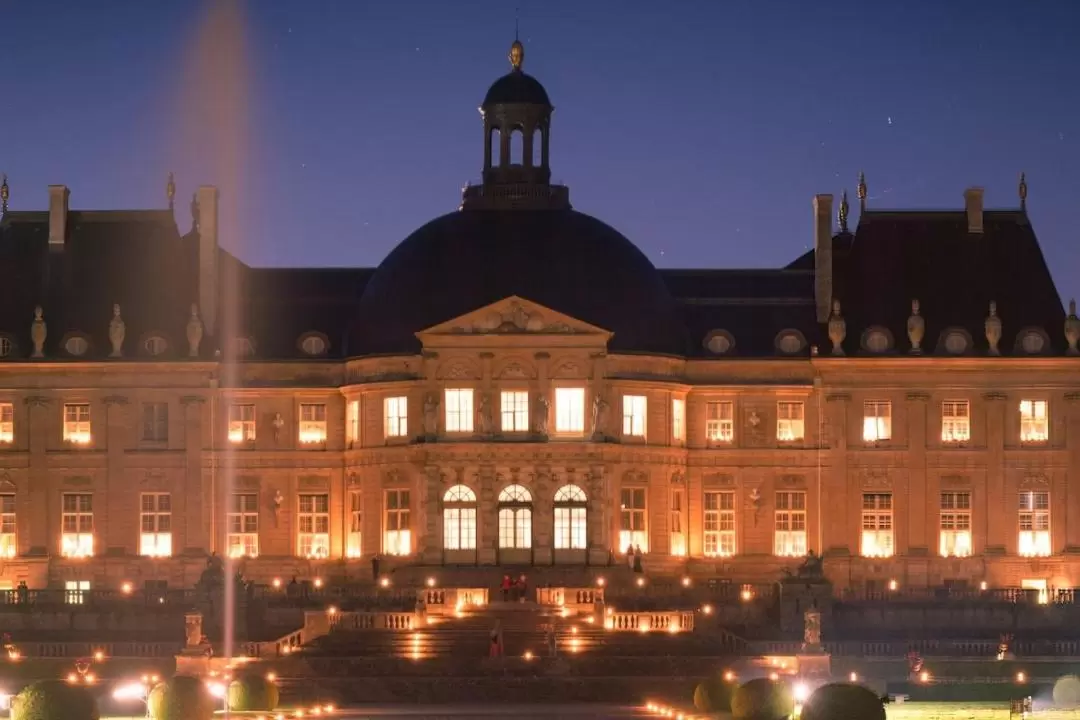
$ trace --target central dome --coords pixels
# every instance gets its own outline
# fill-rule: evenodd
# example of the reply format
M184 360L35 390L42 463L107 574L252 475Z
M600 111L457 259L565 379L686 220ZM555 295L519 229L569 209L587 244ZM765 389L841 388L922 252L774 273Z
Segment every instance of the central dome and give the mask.
M414 232L386 257L366 286L349 339L349 355L418 353L420 346L415 333L513 295L529 300L613 332L610 348L614 351L683 355L687 349L683 324L662 277L644 254L619 232L591 216L571 210L463 210L439 217Z

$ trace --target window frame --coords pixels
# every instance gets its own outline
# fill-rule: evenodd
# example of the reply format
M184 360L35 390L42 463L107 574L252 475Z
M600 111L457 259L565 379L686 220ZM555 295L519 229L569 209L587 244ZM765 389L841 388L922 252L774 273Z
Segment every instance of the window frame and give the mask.
M737 531L736 494L734 490L708 489L703 492L703 556L708 557L733 557L737 551ZM711 501L715 497L715 504Z
M731 444L734 440L734 401L728 400L717 400L706 402L706 441L710 444Z
M410 488L386 488L383 493L383 529L382 542L383 554L391 556L406 557L413 554L413 539L411 530L412 510L411 505L412 493ZM390 498L396 498L395 502L391 504Z
M384 396L383 403L384 437L390 439L405 438L408 434L408 397L403 395Z
M446 434L467 434L475 432L475 389L471 387L448 387L444 389L443 396L444 407L443 411L444 429Z
M0 558L12 559L18 555L18 528L17 521L18 517L17 498L14 492L0 493Z
M255 403L242 402L230 403L228 411L227 437L230 444L237 445L250 444L255 442L257 438L257 412Z
M1033 558L1050 557L1053 553L1052 520L1052 508L1049 490L1020 490L1018 499L1017 554L1022 557Z
M940 408L941 422L941 443L946 444L961 444L971 441L971 405L970 400L942 400ZM956 414L962 408L962 413Z
M350 489L347 494L348 504L348 523L346 527L346 557L351 559L363 557L363 523L364 515L363 511L364 503L363 491L358 489Z
M460 484L449 487L442 497L443 541L443 549L447 551L476 551L478 531L478 503L476 493L466 485Z
M553 550L588 550L589 541L588 496L578 485L566 484L557 489L553 497Z
M939 545L938 552L941 557L970 557L973 552L972 507L972 492L968 490L944 490L939 492Z
M528 433L530 429L529 400L529 394L528 390L510 388L500 391L499 400L499 423L500 432L504 434Z
M94 492L63 492L61 496L61 556L68 558L88 558L94 556L95 532L93 501ZM73 529L68 529L70 519ZM69 507L69 497L73 500Z
M620 506L619 511L620 523L618 548L620 552L625 552L628 548L633 547L635 551L640 547L642 553L649 553L648 487L639 485L627 485L620 488ZM641 503L640 507L637 502L640 497ZM629 497L630 505L626 504Z
M259 543L260 510L258 493L248 492L234 492L229 500L228 512L226 514L226 539L225 546L227 555L234 558L256 558L260 553ZM234 527L240 528L234 531Z
M299 558L323 560L330 557L330 492L303 492L297 494L296 554ZM324 507L319 507L321 499ZM308 507L304 509L306 500Z
M154 443L167 444L169 440L169 405L167 401L154 400L142 402L141 441L145 443Z
M781 557L805 557L809 551L808 522L808 494L806 490L782 490L774 492L774 555ZM794 502L800 498L802 502ZM788 526L782 528L782 524Z
M895 500L893 492L862 492L862 499L860 538L860 556L867 558L888 558L895 555Z
M0 402L0 445L14 445L15 424L14 415L14 402Z
M1021 399L1019 406L1019 438L1021 443L1027 445L1037 445L1049 443L1050 418L1049 413L1049 402L1044 399ZM1025 406L1029 406L1026 413ZM1039 412L1041 407L1041 417Z
M92 442L92 411L90 402L72 402L63 404L63 438L66 444L79 446L89 446Z
M576 385L565 385L553 388L553 395L555 414L554 421L555 435L569 437L582 437L587 433L586 406L586 390L584 386Z
M863 423L862 438L864 443L873 444L892 441L892 403L888 400L866 400L863 404Z
M684 557L688 554L686 524L686 493L684 487L673 487L670 492L669 509L669 554L678 557Z
M298 403L297 441L304 446L326 445L328 434L328 408L326 402L302 402Z
M627 438L643 439L647 438L648 404L648 396L641 394L623 394L622 399L623 418L622 435Z
M801 400L778 400L776 404L776 440L780 443L793 443L804 442L806 435L805 421L806 413L805 402Z
M144 557L171 557L173 553L172 510L171 493L167 492L140 492L139 511L139 556ZM152 502L148 508L147 502L149 498ZM150 528L146 528L148 519Z

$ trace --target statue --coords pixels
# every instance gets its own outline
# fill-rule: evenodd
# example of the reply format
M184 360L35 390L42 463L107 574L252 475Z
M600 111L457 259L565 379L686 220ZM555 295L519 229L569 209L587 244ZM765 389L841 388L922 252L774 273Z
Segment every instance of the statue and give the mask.
M816 649L820 647L821 641L821 615L819 611L815 610L807 610L804 614L804 649Z
M208 557L206 566L196 586L206 594L224 587L224 563L215 552Z
M195 304L191 304L191 314L186 327L186 335L189 346L188 356L193 358L199 356L199 348L203 335L204 330L202 322L199 316L198 306Z
M544 394L537 395L535 419L535 430L538 435L546 437L548 435L550 402Z
M844 352L842 344L846 336L846 322L841 314L841 308L840 301L834 298L832 304L832 312L828 322L828 334L832 347L832 354L835 356L843 356Z
M34 314L34 318L31 329L31 337L34 348L31 357L36 358L40 358L44 357L43 348L47 335L47 325L43 318L43 309L40 305L35 307Z
M122 345L125 338L126 330L126 324L122 318L119 304L113 304L113 315L109 325L108 335L112 347L110 357L117 358L122 357Z
M990 355L1000 355L1000 351L998 347L1002 334L1002 322L1000 318L997 314L997 307L996 302L991 301L989 305L989 314L984 323L985 336L988 343L988 351Z
M477 423L479 432L483 435L491 435L493 427L492 406L489 393L481 392L478 397L477 416Z
M273 498L273 507L275 527L279 526L280 516L280 512L284 502L284 497L279 489L276 489Z
M189 613L185 615L185 626L186 648L198 648L202 643L203 636L202 629L202 617L201 613Z
M594 398L592 410L592 430L594 439L602 439L604 436L604 428L606 424L608 405L602 394L597 393Z
M921 345L925 332L925 320L920 314L920 304L918 299L913 299L911 305L911 314L908 319L907 324L907 332L911 348L911 354L921 354Z
M429 438L433 438L437 435L438 427L438 414L439 402L437 394L433 392L426 396L424 406L424 429L425 435Z
M811 548L808 552L805 558L793 574L789 569L785 568L784 572L787 578L800 581L811 582L820 582L825 580L823 565L823 559L819 556Z

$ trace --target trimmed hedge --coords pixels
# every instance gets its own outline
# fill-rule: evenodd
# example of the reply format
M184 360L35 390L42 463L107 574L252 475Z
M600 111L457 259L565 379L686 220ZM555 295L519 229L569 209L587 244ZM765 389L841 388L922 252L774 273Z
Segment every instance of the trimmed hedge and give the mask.
M874 692L860 685L841 683L820 686L810 697L802 709L801 720L886 720L886 713L882 701Z
M784 720L793 713L794 701L790 688L784 683L764 678L756 678L736 688L732 696L731 708L733 720Z
M1058 679L1054 685L1053 690L1053 697L1054 705L1060 708L1074 708L1080 706L1080 678L1074 675L1067 675Z
M202 680L196 677L184 676L176 676L154 687L151 692L148 701L150 716L154 720L212 720L217 703Z
M735 688L732 684L723 680L722 676L718 675L702 681L695 689L693 700L695 708L702 713L730 712L731 708L732 695Z
M99 714L95 697L84 687L71 685L61 680L46 680L34 683L28 686L12 699L11 712L11 720L99 720Z
M277 685L262 676L256 675L250 675L235 679L228 687L227 694L227 705L231 711L272 711L276 709L279 701L279 691Z

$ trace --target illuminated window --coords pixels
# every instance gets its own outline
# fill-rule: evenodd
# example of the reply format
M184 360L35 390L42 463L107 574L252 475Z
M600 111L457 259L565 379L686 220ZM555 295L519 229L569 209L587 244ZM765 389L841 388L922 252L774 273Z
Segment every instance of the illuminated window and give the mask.
M804 437L804 403L795 401L782 401L777 403L777 440L783 442L801 441Z
M891 403L887 401L866 401L864 407L863 440L870 443L891 439Z
M63 437L66 442L79 445L88 445L91 441L90 405L86 403L78 404L64 404L64 416Z
M300 414L300 421L298 431L298 439L301 444L318 444L325 443L327 438L327 417L325 404L300 404L299 408Z
M346 556L350 558L358 558L362 556L363 546L362 538L363 526L363 497L361 491L354 490L349 492L349 505L348 528Z
M410 492L406 489L386 490L385 499L385 508L383 550L387 555L405 556L411 554L410 507Z
M774 554L783 557L799 557L807 555L806 495L805 491L778 491L775 497L775 521Z
M501 396L501 431L506 432L525 432L529 431L528 393L524 391L502 391Z
M305 558L326 558L329 554L329 495L325 493L319 494L299 494L298 499L298 517L297 556Z
M633 437L645 437L647 404L645 396L631 395L623 395L623 435Z
M62 521L61 554L66 557L79 558L92 556L94 551L94 540L93 495L89 493L64 493L62 497Z
M939 552L942 557L966 557L971 555L972 549L971 510L971 492L941 492L940 497L940 521Z
M704 555L712 557L729 557L734 555L736 551L736 534L735 493L731 491L705 491L704 496Z
M447 433L468 433L473 431L473 420L474 416L473 405L473 390L469 388L463 389L445 389L445 425Z
M531 547L532 531L532 497L528 490L520 485L509 485L500 492L498 500L499 508L499 547L506 549L526 549Z
M1020 434L1021 442L1035 443L1046 442L1048 438L1048 411L1047 400L1022 400L1020 404L1021 429Z
M888 493L863 493L862 516L861 553L863 557L891 557L894 553L893 516L892 495Z
M384 431L386 437L405 437L408 432L408 410L407 397L397 396L384 399Z
M642 552L648 552L648 538L646 524L646 490L642 488L622 488L621 493L620 515L621 519L619 550L633 549L640 548Z
M580 434L585 432L585 393L583 388L556 388L555 393L556 412L555 423L556 433L569 434Z
M256 438L256 410L254 404L232 404L229 409L228 439L232 443L236 444L254 442Z
M686 427L685 422L685 401L681 399L673 399L672 404L672 431L673 439L678 443L685 442L685 431Z
M171 495L167 493L142 493L140 500L140 531L139 554L148 557L170 557L172 553L171 508Z
M565 485L557 490L554 497L554 529L555 533L554 542L554 549L587 549L587 498L583 490L575 485Z
M1049 492L1041 491L1025 491L1019 493L1019 531L1018 554L1027 557L1046 557L1051 555Z
M1 494L0 499L0 557L7 558L12 558L17 555L16 520L16 503L14 494Z
M360 441L360 404L358 400L352 400L347 402L346 409L346 437L347 447L351 448Z
M941 436L942 442L948 443L967 442L970 438L970 405L967 400L959 401L943 401L942 406L942 423Z
M86 597L91 589L91 585L90 581L84 580L69 580L64 582L65 596L64 603L69 604L81 605L85 603Z
M0 443L7 444L13 443L14 439L14 405L11 403L0 403Z
M681 488L671 490L670 531L670 554L676 556L686 556L686 537L684 527L684 493Z
M463 485L455 485L447 490L443 498L444 505L443 514L444 550L476 550L477 520L477 499L473 490Z
M707 417L706 432L707 440L711 442L722 442L729 443L733 441L734 427L734 403L730 401L707 402Z
M142 441L147 442L168 442L169 408L167 402L147 402L142 404Z
M257 557L259 550L259 517L258 494L237 493L232 495L230 508L227 517L227 528L226 549L229 556L234 558L243 557Z

